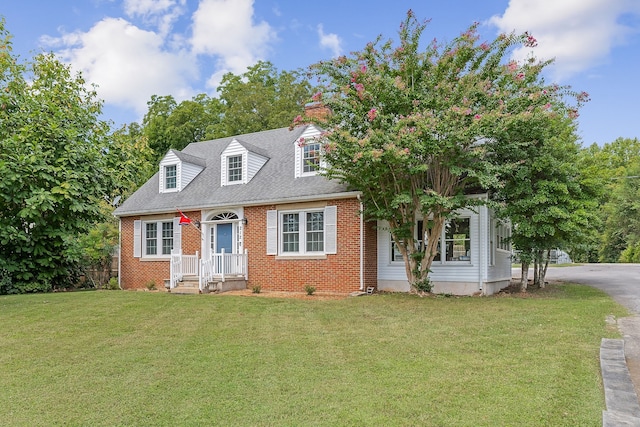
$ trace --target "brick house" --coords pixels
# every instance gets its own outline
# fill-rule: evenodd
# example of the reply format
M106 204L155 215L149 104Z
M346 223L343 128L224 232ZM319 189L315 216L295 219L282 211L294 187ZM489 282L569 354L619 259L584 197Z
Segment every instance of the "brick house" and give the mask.
M395 250L386 224L367 221L362 217L359 193L336 181L330 181L316 172L321 165L320 144L313 139L321 134L313 124L291 130L284 128L189 144L183 151L170 150L161 161L157 173L114 211L120 222L120 255L119 276L120 286L125 289L142 288L153 282L175 292L191 288L201 292L260 286L262 290L303 291L308 284L320 292L345 293L375 289L401 291L409 290L403 262ZM448 223L442 237L442 253L434 263L431 276L437 291L457 294L492 293L508 284L511 274L509 249L502 243L509 230L495 219L488 208L480 207L473 211L464 211Z

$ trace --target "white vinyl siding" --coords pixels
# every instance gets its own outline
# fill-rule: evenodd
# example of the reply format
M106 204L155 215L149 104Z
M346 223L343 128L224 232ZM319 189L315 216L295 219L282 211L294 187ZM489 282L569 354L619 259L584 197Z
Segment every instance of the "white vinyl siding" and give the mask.
M268 159L258 154L248 151L247 154L247 175L246 182L249 182L258 172L264 165Z
M179 178L178 182L179 190L183 189L193 181L193 180L204 168L201 166L186 162L181 162L180 165L181 166L180 171Z
M279 211L273 210L267 211L267 255L302 255L333 254L337 253L337 206L328 206L323 209L310 209L290 211Z
M166 193L180 191L180 185L179 180L181 169L180 161L176 154L172 151L169 151L165 156L160 163L159 168L159 193ZM167 167L171 167L175 167L175 174L176 178L174 187L167 187Z
M269 159L261 155L253 152L246 149L241 143L234 139L230 142L221 155L221 186L236 184L246 184L255 176ZM234 180L229 175L229 159L238 156L242 156L241 171L239 171L242 179Z
M434 281L475 282L479 282L480 278L480 249L481 245L479 231L479 216L471 211L467 210L460 211L461 218L468 218L470 225L470 233L469 237L470 247L469 253L470 261L434 261L431 268L430 279ZM378 220L378 280L403 281L407 280L404 262L401 261L391 262L391 238L388 223Z
M170 150L161 161L159 167L159 192L164 193L177 192L181 191L192 182L192 181L204 168L203 166L181 161L173 150ZM175 175L174 179L170 178Z

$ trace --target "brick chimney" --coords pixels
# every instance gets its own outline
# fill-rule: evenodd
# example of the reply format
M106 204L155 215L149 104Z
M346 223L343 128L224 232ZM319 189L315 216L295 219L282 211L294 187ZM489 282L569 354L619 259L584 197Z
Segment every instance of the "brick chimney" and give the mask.
M321 122L326 122L327 118L331 113L330 108L320 102L314 102L305 105L305 117L312 119L315 119Z

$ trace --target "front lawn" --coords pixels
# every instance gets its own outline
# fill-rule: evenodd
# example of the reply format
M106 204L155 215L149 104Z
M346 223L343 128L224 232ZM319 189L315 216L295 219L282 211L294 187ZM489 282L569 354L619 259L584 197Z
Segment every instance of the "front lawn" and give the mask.
M163 293L110 291L47 294L0 297L0 419L5 426L114 426L118 425L183 426L209 425L232 426L410 426L600 426L604 402L598 357L601 338L619 336L605 325L606 315L625 316L625 312L598 289L568 285L554 288L543 297L425 298L408 295L376 295L333 300L310 300L219 295L182 296Z

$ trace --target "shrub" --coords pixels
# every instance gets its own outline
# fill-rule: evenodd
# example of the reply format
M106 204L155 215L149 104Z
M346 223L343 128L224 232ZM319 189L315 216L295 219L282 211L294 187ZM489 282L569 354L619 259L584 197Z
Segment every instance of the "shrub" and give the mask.
M146 288L151 291L151 290L155 290L157 289L155 280L149 280L145 285Z
M112 290L117 290L119 289L118 278L115 277L111 277L109 280L107 289Z
M316 290L316 289L314 286L310 285L305 285L305 287L304 288L307 295L313 295Z
M252 293L257 294L259 294L261 291L261 286L259 285L257 285L252 287Z
M425 278L425 279L418 281L417 281L413 283L413 287L419 292L424 293L431 293L433 286L429 278Z

